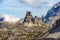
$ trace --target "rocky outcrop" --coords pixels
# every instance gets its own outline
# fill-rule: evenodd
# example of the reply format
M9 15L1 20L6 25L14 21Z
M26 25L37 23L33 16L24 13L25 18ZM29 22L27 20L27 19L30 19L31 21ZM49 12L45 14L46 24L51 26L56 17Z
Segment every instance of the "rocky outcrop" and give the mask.
M33 22L33 17L30 11L27 11L26 15L23 22L25 25L26 26L27 25L28 26L32 26Z
M27 11L26 15L23 22L24 24L24 26L32 27L35 26L42 26L39 24L43 21L38 17L36 16L34 17L33 17L30 11Z
M60 40L60 19L58 19L58 21L57 19L55 23L54 23L52 28L50 29L49 30L46 34L41 37L44 39L50 39L48 38L57 39L55 40L59 39Z
M32 22L33 17L30 11L27 11L26 15L23 22L24 23L29 22L27 23Z
M49 38L60 39L60 19L56 20L56 21L53 27L51 33L46 37Z

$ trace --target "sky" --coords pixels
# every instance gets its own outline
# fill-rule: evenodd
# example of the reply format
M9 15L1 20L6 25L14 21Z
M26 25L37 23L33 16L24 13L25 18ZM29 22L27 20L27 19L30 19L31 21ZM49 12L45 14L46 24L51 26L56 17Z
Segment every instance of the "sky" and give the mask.
M0 15L3 14L10 14L16 17L20 17L21 18L25 17L27 11L31 11L33 16L37 16L41 17L42 15L46 15L48 10L52 8L52 6L53 6L60 1L60 0L0 0Z

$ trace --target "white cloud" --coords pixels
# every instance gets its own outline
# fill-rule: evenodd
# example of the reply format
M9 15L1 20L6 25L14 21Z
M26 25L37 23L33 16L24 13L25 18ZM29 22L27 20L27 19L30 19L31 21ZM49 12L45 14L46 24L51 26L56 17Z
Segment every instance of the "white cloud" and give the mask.
M35 1L33 0L22 0L22 1L27 3L31 5L34 5Z
M21 0L24 2L32 6L35 6L36 2L35 4L36 1L32 0Z
M51 6L54 5L57 2L57 0L22 0L24 2L34 7L39 7L39 6ZM58 0L58 1L60 1Z

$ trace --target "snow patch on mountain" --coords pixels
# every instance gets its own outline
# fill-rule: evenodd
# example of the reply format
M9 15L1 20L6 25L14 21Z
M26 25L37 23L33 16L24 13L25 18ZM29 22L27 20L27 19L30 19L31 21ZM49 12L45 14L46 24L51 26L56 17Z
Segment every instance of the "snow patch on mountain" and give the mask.
M0 15L1 18L2 16L4 19L4 21L11 22L16 22L21 18L14 17L13 15L7 14L4 14Z

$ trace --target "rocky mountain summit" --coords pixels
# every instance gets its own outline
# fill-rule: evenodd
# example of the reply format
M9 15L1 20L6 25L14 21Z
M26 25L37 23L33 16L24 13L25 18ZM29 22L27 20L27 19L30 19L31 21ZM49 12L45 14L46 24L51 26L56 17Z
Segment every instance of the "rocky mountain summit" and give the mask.
M60 2L59 2L56 4L48 11L46 16L44 17L47 19L49 19L49 17L60 15Z
M60 2L59 2L56 4L48 11L46 16L45 17L47 24L51 24L51 25L55 23L56 20L60 19Z
M37 16L33 17L30 11L27 11L26 15L23 22L24 24L24 26L32 27L33 26L41 26L40 23L42 23L42 20L38 17Z

